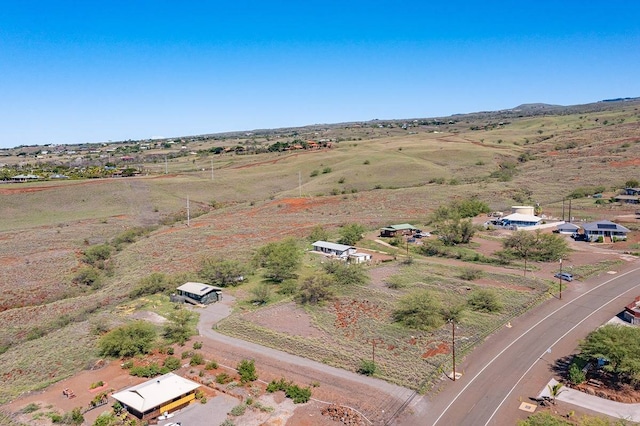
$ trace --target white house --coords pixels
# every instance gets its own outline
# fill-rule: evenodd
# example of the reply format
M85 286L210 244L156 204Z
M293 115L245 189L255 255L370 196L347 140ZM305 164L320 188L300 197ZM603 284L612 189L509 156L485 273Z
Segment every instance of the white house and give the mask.
M509 227L529 227L539 225L541 224L543 219L537 216L533 215L518 213L514 213L504 217L499 221L502 226Z
M190 380L181 377L173 373L168 373L145 382L115 393L111 396L116 400L119 401L129 413L141 420L148 420L156 418L166 412L171 412L181 408L187 405L195 400L195 390L201 386Z
M559 233L564 234L573 234L579 230L580 228L579 226L572 223L565 222L565 223L558 224L556 228Z
M352 246L334 243L323 241L317 241L312 244L314 251L320 252L329 255L338 257L342 259L347 259L351 255L356 254L356 248Z

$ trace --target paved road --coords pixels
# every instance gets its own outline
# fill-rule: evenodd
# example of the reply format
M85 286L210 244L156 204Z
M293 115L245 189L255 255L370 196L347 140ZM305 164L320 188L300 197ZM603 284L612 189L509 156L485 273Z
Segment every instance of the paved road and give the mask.
M490 337L468 357L457 369L465 373L461 379L445 384L430 401L428 396L415 399L410 406L417 415L405 418L398 422L404 426L423 425L466 425L514 425L515 419L527 416L517 408L522 401L528 401L530 397L538 395L553 375L552 369L556 359L572 353L578 344L588 333L620 312L624 306L640 293L640 267L636 263L628 265L616 275L605 274L582 283L574 281L564 293L562 300L555 299L547 302L514 321L511 328L506 328Z

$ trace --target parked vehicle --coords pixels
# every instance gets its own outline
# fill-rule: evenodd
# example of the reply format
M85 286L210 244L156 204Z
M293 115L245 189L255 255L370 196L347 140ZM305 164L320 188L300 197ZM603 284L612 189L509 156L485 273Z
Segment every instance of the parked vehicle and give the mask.
M581 233L577 233L577 232L572 234L572 238L576 241L587 241L587 235Z
M560 273L561 272L554 274L554 277L569 282L573 281L573 275L570 273L564 272Z

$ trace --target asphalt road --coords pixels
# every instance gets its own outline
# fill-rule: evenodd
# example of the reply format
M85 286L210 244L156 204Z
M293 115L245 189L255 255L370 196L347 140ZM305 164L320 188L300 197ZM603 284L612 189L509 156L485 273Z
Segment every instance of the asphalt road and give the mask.
M555 298L544 303L511 323L512 328L506 328L491 336L458 366L457 370L464 373L461 379L443 384L434 395L417 398L411 403L410 408L414 415L399 419L398 423L404 426L423 425L449 426L454 425L514 425L517 419L526 417L527 413L518 409L522 401L529 401L529 397L536 397L554 374L553 367L557 359L573 353L579 342L591 331L616 315L640 293L640 269L634 261L614 275L604 274L586 281L568 283L561 300Z

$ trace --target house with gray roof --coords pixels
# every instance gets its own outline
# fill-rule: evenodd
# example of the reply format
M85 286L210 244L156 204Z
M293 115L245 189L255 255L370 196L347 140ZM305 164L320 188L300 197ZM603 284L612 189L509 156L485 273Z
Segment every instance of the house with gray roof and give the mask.
M418 228L417 228L410 224L406 223L404 224L390 225L390 226L382 228L380 234L381 237L393 237L397 235L411 235L416 232L418 232Z
M327 255L334 256L345 260L349 258L349 256L356 253L356 248L352 246L335 243L328 242L324 241L315 241L312 245L314 251L323 253Z
M626 240L627 234L630 230L623 226L607 220L602 220L600 221L592 222L582 225L583 229L588 241L598 241L601 236L603 241L612 241L615 239L622 240Z

